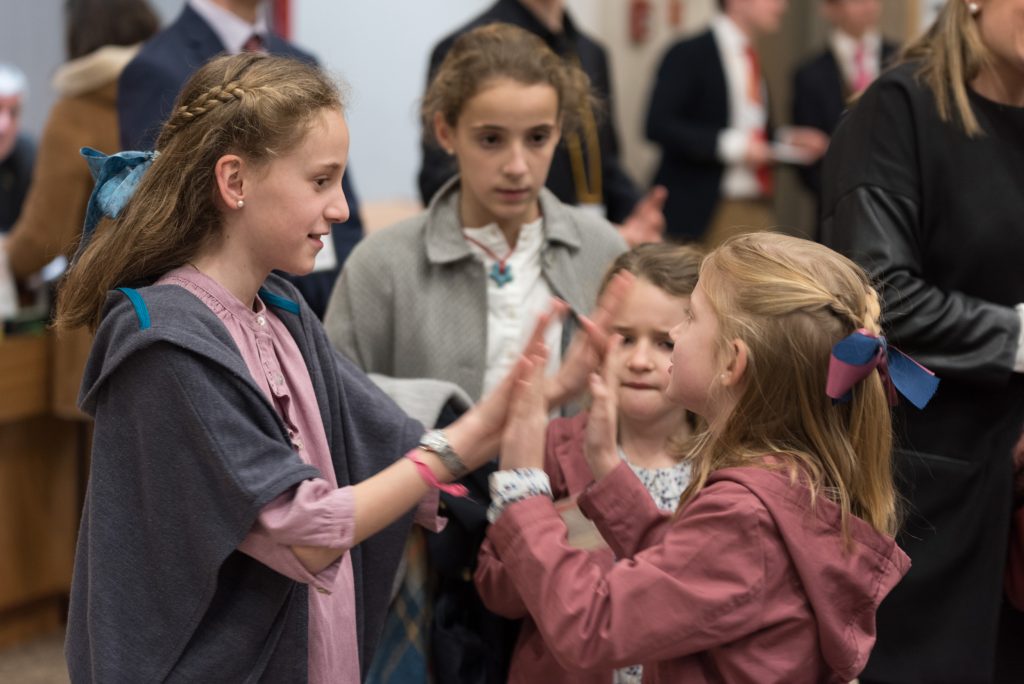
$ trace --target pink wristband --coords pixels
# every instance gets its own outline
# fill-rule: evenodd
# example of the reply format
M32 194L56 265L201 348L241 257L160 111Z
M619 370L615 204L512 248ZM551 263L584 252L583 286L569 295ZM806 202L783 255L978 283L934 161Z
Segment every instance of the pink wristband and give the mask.
M453 483L447 484L442 483L437 479L429 465L422 460L418 453L418 447L406 453L406 457L413 462L422 479L430 486L439 490L457 497L464 497L468 496L468 491L466 487L462 485Z

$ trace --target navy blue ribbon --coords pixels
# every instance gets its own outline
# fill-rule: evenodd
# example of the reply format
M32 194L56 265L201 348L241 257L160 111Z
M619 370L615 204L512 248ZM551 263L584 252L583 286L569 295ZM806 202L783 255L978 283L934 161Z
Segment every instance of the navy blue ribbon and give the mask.
M890 404L895 405L897 391L919 409L923 409L937 390L939 379L930 371L897 349L888 345L884 336L876 336L862 329L851 334L833 346L830 362L827 389L827 395L840 402L850 401L852 387L877 369L885 386Z
M87 206L79 252L85 247L102 217L117 218L133 195L143 176L159 153L152 151L124 151L109 156L89 147L83 147L80 151L81 156L85 159L96 182Z

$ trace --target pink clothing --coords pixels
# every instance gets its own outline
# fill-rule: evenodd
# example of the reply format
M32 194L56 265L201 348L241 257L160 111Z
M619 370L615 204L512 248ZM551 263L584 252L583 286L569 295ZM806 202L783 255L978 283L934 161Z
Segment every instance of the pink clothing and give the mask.
M806 487L790 484L788 473L753 467L724 469L713 474L704 489L674 518L660 512L625 462L579 497L581 509L596 523L620 560L609 568L590 553L568 547L562 522L548 497L533 497L510 505L489 531L481 553L494 555L487 563L501 563L554 655L564 666L591 671L642 662L645 682L849 682L863 669L875 640L875 617L878 605L909 568L909 558L889 539L858 518L849 519L851 548L843 548L839 507L824 499L809 507ZM547 681L544 671L520 672L516 681Z
M348 553L317 575L309 573L291 550L291 546L315 546L348 550L354 539L355 511L352 487L338 487L323 422L306 364L291 334L277 316L257 298L253 311L217 282L188 265L165 274L156 284L181 286L199 298L222 321L238 349L254 381L278 413L300 458L320 470L321 477L303 482L264 506L251 530L238 549L293 580L309 585L308 682L360 682L353 569ZM415 521L431 529L437 528L437 491L422 500Z
M539 680L552 684L611 684L613 675L612 668L586 673L565 669L556 659L517 593L512 579L495 553L489 538L484 539L474 578L479 595L489 610L510 619L523 619L510 664L508 684L536 684ZM549 477L554 500L580 495L593 481L592 473L583 458L583 444L588 414L582 413L570 418L558 418L549 422L547 431L544 469ZM615 563L614 556L610 549L599 549L590 552L593 563L609 570Z

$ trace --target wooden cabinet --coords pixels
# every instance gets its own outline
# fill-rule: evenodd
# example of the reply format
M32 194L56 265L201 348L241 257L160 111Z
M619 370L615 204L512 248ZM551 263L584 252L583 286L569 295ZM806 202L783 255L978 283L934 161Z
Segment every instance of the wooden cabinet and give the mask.
M0 648L61 625L69 590L80 507L83 458L86 423L59 419L50 412L51 337L47 335L10 338L0 342Z

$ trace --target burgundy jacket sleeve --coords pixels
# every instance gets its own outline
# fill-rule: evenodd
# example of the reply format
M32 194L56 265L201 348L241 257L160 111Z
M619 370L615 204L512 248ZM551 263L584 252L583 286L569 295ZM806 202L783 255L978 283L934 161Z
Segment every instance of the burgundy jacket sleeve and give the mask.
M493 612L509 619L518 619L527 616L527 609L520 598L511 579L505 571L503 563L496 553L489 539L485 537L478 555L477 569L474 574L474 580L479 594L485 606ZM564 437L552 421L546 434L545 462L544 469L549 478L553 496L557 500L568 495L566 480L554 452L555 447Z
M768 540L777 537L768 512L748 490L732 482L710 484L668 528L661 542L605 570L585 552L567 546L563 524L549 499L537 496L510 505L489 532L489 537L515 587L556 658L567 668L587 670L678 658L734 640L756 629L764 608Z
M599 481L589 486L579 498L580 509L595 524L618 558L631 558L639 551L659 541L664 535L672 520L672 514L659 509L644 486L626 463L622 462L618 467Z

